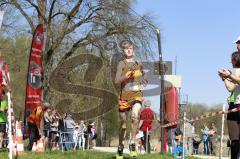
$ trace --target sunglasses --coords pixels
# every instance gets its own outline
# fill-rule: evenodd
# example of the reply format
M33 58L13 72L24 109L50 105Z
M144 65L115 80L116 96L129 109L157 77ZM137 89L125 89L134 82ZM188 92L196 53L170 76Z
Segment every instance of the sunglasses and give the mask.
M240 44L240 40L236 42L236 44Z

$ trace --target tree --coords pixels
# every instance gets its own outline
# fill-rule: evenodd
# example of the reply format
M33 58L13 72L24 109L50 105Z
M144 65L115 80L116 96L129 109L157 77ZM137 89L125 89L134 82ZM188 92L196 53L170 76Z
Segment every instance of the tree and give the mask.
M5 37L7 38L0 38L0 42L1 46L0 48L3 53L4 59L8 65L9 69L11 82L10 83L12 91L12 97L14 105L14 112L16 119L20 118L23 114L25 100L26 78L26 74L28 66L27 65L29 48L31 44L30 42L31 40L30 38L25 36L20 35L13 38Z
M77 49L81 47L94 47L101 48L100 42L109 38L111 38L115 35L119 36L117 40L124 38L130 38L138 44L142 44L150 46L149 39L152 34L148 32L152 31L146 21L130 12L128 7L131 3L127 0L70 0L66 1L62 0L7 0L1 0L0 6L4 8L16 8L26 21L30 29L30 32L33 33L36 25L40 23L44 24L45 28L45 49L43 55L43 70L45 73L44 81L45 99L47 100L49 88L49 78L55 67L61 65L66 60L73 56Z

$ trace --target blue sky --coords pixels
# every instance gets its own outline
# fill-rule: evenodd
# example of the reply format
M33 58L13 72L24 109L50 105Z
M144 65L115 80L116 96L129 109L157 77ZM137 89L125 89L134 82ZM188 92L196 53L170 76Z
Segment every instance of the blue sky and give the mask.
M217 75L217 70L220 68L231 68L230 57L231 53L237 49L232 42L240 35L240 17L239 12L240 0L174 0L137 0L136 4L134 4L133 9L140 14L149 13L153 16L157 25L161 28L163 55L164 60L174 60L177 55L177 74L182 75L182 85L181 92L189 94L189 102L196 103L204 103L210 106L221 103L224 103L229 93L226 90L222 82ZM154 99L154 107L156 107L159 101L155 101L159 98L151 98Z

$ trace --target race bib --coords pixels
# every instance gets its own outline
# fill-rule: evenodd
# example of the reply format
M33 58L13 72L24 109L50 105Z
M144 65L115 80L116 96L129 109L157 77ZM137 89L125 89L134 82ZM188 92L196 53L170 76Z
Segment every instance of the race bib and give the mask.
M139 84L138 83L133 81L134 82L130 82L125 85L124 90L125 91L138 91L143 90L143 86Z

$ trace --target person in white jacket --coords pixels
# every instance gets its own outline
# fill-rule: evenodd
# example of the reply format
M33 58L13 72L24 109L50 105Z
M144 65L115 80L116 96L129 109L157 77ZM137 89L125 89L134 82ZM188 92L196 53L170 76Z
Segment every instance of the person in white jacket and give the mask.
M74 146L74 150L76 150L76 148L79 142L79 134L80 132L79 127L80 126L76 125L73 132L73 138ZM80 145L79 144L79 146L80 146Z

